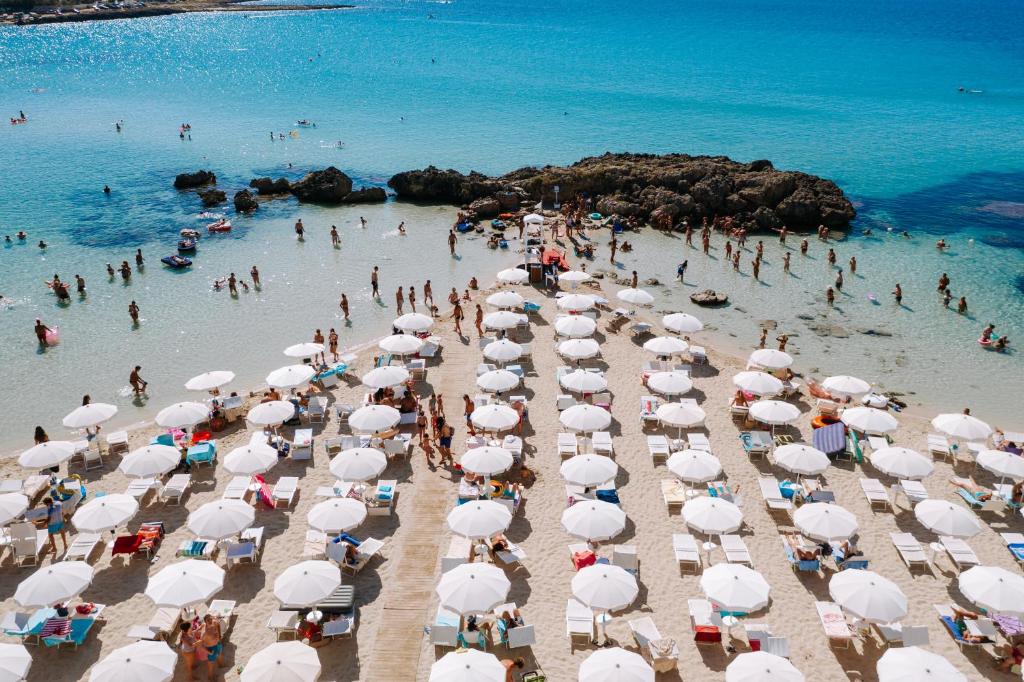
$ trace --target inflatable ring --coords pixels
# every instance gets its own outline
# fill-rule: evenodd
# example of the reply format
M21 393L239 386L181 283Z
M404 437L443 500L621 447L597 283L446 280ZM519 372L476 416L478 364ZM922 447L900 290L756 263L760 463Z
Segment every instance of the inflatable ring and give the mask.
M77 474L72 474L58 482L55 487L54 492L61 497L61 501L68 500L73 494L81 492L81 476ZM74 482L74 487L69 487L67 484L72 481Z
M602 217L600 213L594 212L595 213L591 213L589 217L593 220L600 220Z
M813 429L816 429L837 423L841 420L837 418L825 415L817 415L812 420L811 424Z

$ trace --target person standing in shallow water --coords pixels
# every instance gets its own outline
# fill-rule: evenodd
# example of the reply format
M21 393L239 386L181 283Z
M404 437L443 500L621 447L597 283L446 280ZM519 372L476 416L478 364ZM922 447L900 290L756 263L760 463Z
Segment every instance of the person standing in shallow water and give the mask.
M343 313L344 318L347 322L349 319L349 306L347 297L343 292L340 301L340 307Z
M136 302L137 301L132 300L128 307L128 311L133 323L136 327L139 323L139 314L140 310Z
M375 265L371 273L371 278L372 296L375 298L379 298L379 267Z
M238 296L237 285L237 279L234 272L230 272L228 279L228 284L230 295L234 296Z
M892 293L894 296L895 300L898 305L902 305L903 292L900 283L897 283Z
M259 272L256 266L253 265L250 272L252 278L255 286L258 290L261 286Z

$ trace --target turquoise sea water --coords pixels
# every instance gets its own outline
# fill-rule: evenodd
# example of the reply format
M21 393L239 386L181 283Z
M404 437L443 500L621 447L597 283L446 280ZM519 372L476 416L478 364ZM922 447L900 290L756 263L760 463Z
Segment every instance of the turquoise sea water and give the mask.
M528 164L561 163L608 150L726 154L744 160L760 158L833 178L860 203L861 225L912 231L916 239L897 243L852 237L842 250L886 261L871 289L886 293L901 272L928 287L947 264L957 292L1019 343L1024 343L1024 160L1024 42L1018 40L1024 5L989 1L823 3L758 1L610 3L456 0L451 3L374 1L345 12L194 14L143 20L0 29L0 116L29 115L27 125L1 127L0 233L28 230L31 244L0 250L0 292L19 303L0 313L0 360L6 384L39 388L0 393L0 444L23 442L36 421L53 427L87 390L97 399L120 400L126 421L153 411L118 397L130 362L139 361L165 385L154 408L179 397L180 381L221 361L253 383L284 361L277 349L334 323L338 293L364 290L370 261L394 259L384 300L392 304L393 280L455 284L493 272L498 262L475 243L474 257L450 263L439 233L453 212L398 205L359 209L302 209L283 201L240 221L233 236L203 245L196 273L175 276L155 266L182 226L195 224L196 201L169 186L175 172L209 166L232 191L254 175L295 175L332 163L365 183L382 183L395 171L432 164L497 173ZM971 347L984 318L951 321L933 299L892 324L896 333L921 334L928 342L907 344L918 362L895 369L900 387L940 392L923 357L956 343L977 384L964 399L990 406L1000 420L1014 417L998 394L1022 374L1015 355L997 358ZM209 280L230 270L245 272L252 263L292 284L287 294L270 286L257 302L210 293ZM56 271L66 280L79 271L89 282L89 300L59 309L41 284ZM300 213L321 238L331 222L343 227L344 248L336 253L311 240L299 247L290 239L290 225ZM360 323L342 334L345 343L362 341L378 332L393 311L376 309L358 293ZM128 258L141 245L151 266L128 286L108 283L102 266ZM63 327L64 345L37 355L30 325L37 315ZM744 307L762 306L755 318L785 319L778 297L757 294ZM271 142L268 133L291 130L299 117L319 123L296 138ZM937 262L931 245L940 233L956 243L955 255ZM134 297L143 309L143 329L131 331L124 308ZM403 241L386 235L402 219L413 229ZM823 275L804 289L809 302L832 277ZM369 236L354 227L363 213L372 218ZM666 254L658 276L669 279L675 268ZM177 127L191 122L191 140L179 140ZM32 245L41 237L51 245L44 256ZM749 335L739 319L731 331Z

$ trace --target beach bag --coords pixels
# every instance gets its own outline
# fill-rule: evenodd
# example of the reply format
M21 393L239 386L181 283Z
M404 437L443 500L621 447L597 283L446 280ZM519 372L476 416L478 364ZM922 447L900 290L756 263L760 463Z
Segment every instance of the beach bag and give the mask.
M618 505L620 501L616 490L599 490L595 492L597 500Z
M597 559L595 552L589 550L573 553L573 563L577 571L587 566L594 565Z

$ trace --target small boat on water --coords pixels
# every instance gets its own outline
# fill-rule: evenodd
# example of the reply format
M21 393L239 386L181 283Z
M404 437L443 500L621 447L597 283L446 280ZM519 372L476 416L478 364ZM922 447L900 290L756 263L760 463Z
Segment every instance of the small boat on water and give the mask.
M307 119L301 119L296 121L296 125L302 127L316 127L315 122Z
M195 252L196 248L196 240L193 238L184 238L178 241L178 252Z
M180 235L183 239L187 239L198 240L202 234L197 230L189 228L185 228L180 231Z
M226 232L230 231L232 226L230 220L222 219L208 225L207 226L208 231L212 233L219 232Z
M190 267L193 263L190 259L177 255L172 255L161 258L161 262L173 269L182 269Z

